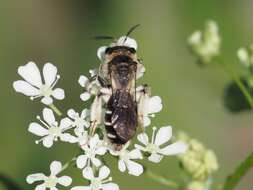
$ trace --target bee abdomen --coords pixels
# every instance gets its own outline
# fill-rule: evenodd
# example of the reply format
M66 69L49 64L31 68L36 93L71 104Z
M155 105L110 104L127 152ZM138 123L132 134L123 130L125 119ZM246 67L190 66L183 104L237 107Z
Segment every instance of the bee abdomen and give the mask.
M129 93L125 91L121 91L117 90L111 97L108 102L107 107L107 109L105 113L105 127L107 132L107 136L110 140L112 143L120 145L124 144L130 140L135 134L135 133L137 126L137 110L135 102L134 102L132 97Z

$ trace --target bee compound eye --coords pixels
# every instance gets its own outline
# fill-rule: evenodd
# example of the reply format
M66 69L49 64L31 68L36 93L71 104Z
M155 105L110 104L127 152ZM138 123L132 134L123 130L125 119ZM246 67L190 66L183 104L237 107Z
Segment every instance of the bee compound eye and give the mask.
M133 48L129 48L129 51L134 54L135 52L136 54L136 50Z
M105 53L106 54L111 54L113 50L111 47L107 47L109 48L106 48Z

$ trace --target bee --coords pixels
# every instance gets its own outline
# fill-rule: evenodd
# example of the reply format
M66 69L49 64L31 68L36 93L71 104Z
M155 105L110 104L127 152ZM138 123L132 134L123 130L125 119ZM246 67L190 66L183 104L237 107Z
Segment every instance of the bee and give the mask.
M106 130L107 137L116 150L120 150L124 144L125 144L134 137L139 125L143 130L143 126L145 111L145 106L150 94L150 88L146 85L142 85L136 88L136 80L140 78L145 72L145 68L142 62L137 55L137 42L128 36L139 24L130 29L126 35L115 40L108 46L103 46L98 49L97 54L101 62L100 68L98 73L95 77L99 84L100 88L96 91L94 100L91 107L91 127L93 135L97 126L103 122ZM88 91L92 91L92 86L93 82L91 78L90 84L87 88ZM114 39L111 37L105 36L99 37L99 39Z

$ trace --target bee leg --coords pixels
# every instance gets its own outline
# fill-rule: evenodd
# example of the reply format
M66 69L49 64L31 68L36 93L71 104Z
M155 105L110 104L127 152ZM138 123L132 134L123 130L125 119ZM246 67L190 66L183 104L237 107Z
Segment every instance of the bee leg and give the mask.
M91 125L90 134L93 136L98 125L101 124L103 116L103 107L104 103L105 103L109 100L110 96L111 90L110 88L101 88L99 94L95 96L95 98L91 106L91 114L90 112Z
M146 130L145 129L144 123L146 118L145 117L148 113L148 102L151 94L151 90L149 86L145 84L146 85L142 85L136 88L136 95L137 107L138 119L139 125L142 131Z

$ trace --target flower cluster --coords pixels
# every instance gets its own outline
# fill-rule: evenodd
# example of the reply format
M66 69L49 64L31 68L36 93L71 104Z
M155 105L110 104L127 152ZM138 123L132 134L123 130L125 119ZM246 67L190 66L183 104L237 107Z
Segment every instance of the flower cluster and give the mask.
M238 49L237 54L238 58L243 65L247 67L253 67L253 44L252 44L247 47L243 47L239 48L239 51Z
M177 139L179 139L184 142L188 144L188 149L185 154L181 155L178 156L179 159L183 168L189 175L192 179L193 180L192 182L188 184L188 190L201 190L205 189L200 187L202 187L207 186L210 179L214 172L218 170L219 167L217 159L215 154L212 150L208 149L200 142L198 140L189 138L185 133L181 132L178 135Z
M219 33L218 24L214 21L208 21L205 26L204 30L202 31L198 30L191 34L189 38L188 39L188 43L192 51L198 58L201 63L209 63L215 56L219 55L220 49L220 45L221 41Z
M253 44L250 45L246 47L242 47L237 51L237 55L240 62L248 71L247 75L243 77L247 83L247 85L251 88L253 88Z
M152 137L148 137L148 133L144 131L136 136L139 142L133 145L134 141L133 139L129 141L117 150L108 139L110 134L107 134L102 123L99 123L98 128L94 128L92 121L94 114L92 110L92 106L97 106L98 94L103 92L106 95L102 101L107 101L110 97L110 93L100 85L101 81L97 70L90 70L90 77L80 76L78 82L85 90L80 96L82 101L87 101L89 98L94 100L91 107L85 108L79 113L71 108L65 114L60 112L53 103L53 98L61 100L65 97L63 89L53 88L60 77L57 74L57 68L50 63L46 63L43 68L43 80L42 80L39 69L34 62L30 62L25 65L18 68L18 72L24 80L14 81L13 86L16 91L21 93L34 99L38 97L42 97L41 102L47 106L42 111L42 116L37 116L38 121L30 123L27 131L41 138L34 141L38 144L41 142L44 147L51 148L56 142L60 141L78 146L81 151L80 155L76 155L72 160L82 172L84 178L90 182L88 186L81 185L81 186L72 187L72 190L97 190L101 189L106 190L119 190L118 184L112 182L112 177L110 177L110 170L108 165L106 166L102 159L104 155L108 154L118 159L118 170L134 176L140 176L144 171L144 167L139 161L147 157L150 162L159 163L165 156L176 155L186 152L187 145L181 141L176 142L171 144L170 141L172 137L172 126L164 126L158 129L154 127ZM34 189L39 190L45 190L46 188L57 189L57 184L65 186L69 186L73 180L69 177L65 176L61 177L56 177L71 164L68 163L63 166L59 161L53 161L50 166L51 173L48 177L41 173L33 174L28 176L26 181L30 184L39 181L45 181ZM154 114L160 112L162 108L162 102L159 96L147 97L143 102L145 109L143 113L143 123L146 130L148 130L151 123L151 118L155 116ZM136 49L138 44L133 39L122 37L115 44L123 44ZM98 56L102 61L104 48L99 48L98 52ZM61 116L61 120L56 119L54 112L59 116ZM103 115L104 111L102 109L99 116Z

